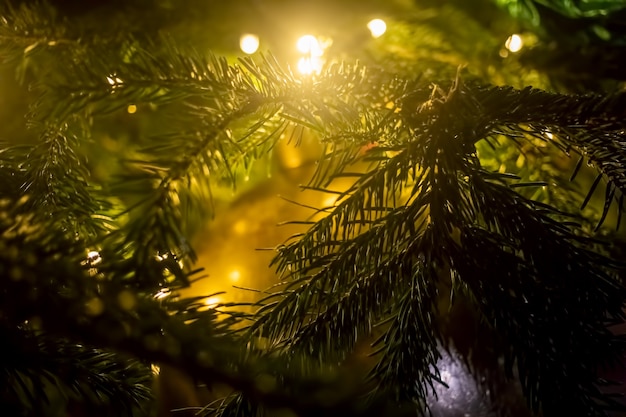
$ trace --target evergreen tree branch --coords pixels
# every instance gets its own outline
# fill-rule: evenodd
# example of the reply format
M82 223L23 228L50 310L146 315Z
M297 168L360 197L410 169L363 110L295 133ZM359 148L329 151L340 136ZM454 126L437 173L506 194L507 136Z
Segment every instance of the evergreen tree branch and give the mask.
M161 302L126 285L113 275L128 273L108 259L92 265L83 260L84 252L79 242L68 240L62 235L47 236L41 222L31 216L18 216L25 206L21 204L3 206L5 216L0 216L0 244L5 249L0 254L0 264L9 277L1 293L2 319L5 324L34 320L49 336L65 338L74 343L87 344L130 354L148 362L170 364L184 369L199 380L209 384L218 382L227 384L256 401L271 407L289 407L304 415L322 412L328 415L351 415L345 413L359 411L352 387L343 387L335 391L336 396L330 402L321 402L320 398L327 398L329 380L314 377L302 380L300 375L288 371L280 359L270 359L253 350L245 349L237 338L236 324L241 318L235 315L221 314L218 308L207 308L200 299L185 299L167 302L164 308ZM280 374L290 388L277 384L272 375L277 369L284 370ZM29 299L28 306L10 300ZM89 385L84 391L97 388ZM105 379L96 382L106 384Z
M77 152L79 138L66 127L47 126L41 127L40 142L34 145L8 145L0 152L0 159L5 165L14 167L13 175L21 180L18 188L8 190L8 196L28 195L27 210L42 209L58 228L58 230L69 235L75 234L86 242L92 241L115 228L114 221L103 213L107 205L104 200L97 197L97 189L89 180L90 175L85 162Z
M426 408L425 401L429 393L428 387L434 392L434 383L442 383L436 366L440 355L437 341L441 336L436 334L436 317L433 313L437 308L436 271L427 269L430 263L423 260L413 266L413 270L406 275L411 277L408 289L404 288L403 294L389 316L390 324L384 333L373 346L381 345L378 351L382 356L370 374L374 380L378 391L393 391L395 400L401 403L414 402L421 405L417 410L422 413ZM424 382L416 385L415 380Z
M41 414L55 395L61 395L67 400L73 400L96 407L106 407L110 410L107 415L131 416L134 409L144 408L151 396L149 388L152 379L149 367L137 361L126 358L120 355L86 346L73 344L66 341L33 332L25 326L20 329L3 329L3 335L5 352L7 360L3 367L5 381L3 386L14 391L2 393L10 398L19 399L25 409L37 409ZM31 392L20 392L25 386ZM21 383L16 383L19 378L23 379Z
M0 22L0 39L5 60L17 60L28 57L38 52L46 50L57 50L61 47L78 47L80 43L74 36L68 34L66 23L59 18L56 10L47 3L41 3L35 7L22 4L16 7L9 4L2 6L2 18Z
M535 135L558 126L594 132L598 124L609 132L621 127L616 115L621 114L621 96L580 98L533 91L468 86L457 81L447 92L435 85L428 97L422 90L406 98L401 113L415 136L397 155L384 161L402 160L403 152L412 152L410 163L404 160L404 169L418 172L411 197L402 211L393 210L397 203L381 197L395 195L396 185L382 181L402 168L383 164L358 179L343 201L301 237L280 250L275 261L279 271L287 271L297 289L285 291L285 299L260 312L259 326L276 317L278 325L269 327L286 346L292 346L291 334L307 335L306 352L324 352L339 348L344 330L342 307L356 318L374 314L378 307L369 302L369 312L357 311L347 300L358 296L348 288L364 290L371 264L355 258L350 245L368 248L367 258L392 275L396 262L390 262L403 247L403 238L430 229L435 260L450 265L455 288L470 288L470 297L514 352L508 356L509 365L517 361L526 391L533 408L551 412L558 402L575 391L581 400L576 406L601 414L603 408L596 402L595 373L601 364L592 359L601 357L608 345L613 358L623 347L606 329L606 324L622 321L623 289L610 273L618 266L585 247L593 243L578 225L570 221L571 215L521 196L515 187L533 185L510 181L520 179L514 175L485 172L475 154L474 144L497 133L511 136L528 134L527 125ZM505 303L497 313L483 309L499 306L498 297L479 292L477 285L500 291L480 278L485 276L508 277L516 286L501 291L529 300L538 295L534 285L553 288L542 293L541 310L530 312L520 306L519 312ZM558 324L566 319L548 307L564 304L583 312L574 328L562 329ZM465 246L466 233L486 227L493 235L493 247ZM367 219L362 212L373 207L390 207L377 213L372 227L352 228ZM546 327L544 334L564 335L546 344L531 330L538 320ZM479 271L468 264L490 264L481 252L500 257L506 263ZM576 342L584 350L566 358L550 359L550 353L570 348ZM416 224L415 207L427 207L427 220L412 232L402 227ZM590 382L576 387L555 379L572 372ZM384 340L389 353L404 343L397 338ZM548 361L531 367L539 346ZM529 329L524 342L511 333L519 326ZM304 325L287 322L287 316L302 318ZM371 203L367 193L377 193L381 202ZM582 302L594 309L594 314L575 306ZM329 334L340 335L328 349ZM547 115L548 103L553 104L558 109ZM385 225L384 233L377 234L376 225ZM567 148L554 139L555 145L564 152ZM357 336L348 339L348 346L354 346ZM327 296L323 288L333 288L333 295ZM555 254L560 259L547 258L546 253ZM400 244L395 246L384 243L386 239ZM495 104L506 97L507 105ZM398 180L400 190L408 183ZM581 365L580 357L591 358ZM353 322L351 327L360 328L359 322ZM431 277L439 282L446 277ZM423 328L422 339L429 334ZM567 275L573 282L563 281Z

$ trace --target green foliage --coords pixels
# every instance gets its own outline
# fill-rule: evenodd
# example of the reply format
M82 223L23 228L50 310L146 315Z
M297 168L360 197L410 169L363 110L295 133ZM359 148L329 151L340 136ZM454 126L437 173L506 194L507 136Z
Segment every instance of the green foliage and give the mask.
M6 7L0 22L0 51L30 93L28 144L8 138L0 150L0 277L0 330L18 360L3 361L4 402L40 413L49 390L94 406L107 405L111 413L130 415L149 401L147 363L160 362L180 367L202 383L226 383L238 392L205 408L206 414L249 416L270 413L308 415L390 415L427 414L427 398L442 380L437 367L441 348L451 346L440 317L459 303L466 303L486 326L489 340L473 340L475 349L487 343L509 377L518 379L531 409L546 416L569 414L603 415L616 404L600 390L599 368L616 365L624 351L623 340L607 327L622 323L625 290L618 277L624 266L608 255L611 249L603 225L619 226L626 187L623 111L626 101L624 93L572 94L489 84L488 74L501 79L514 78L498 57L502 40L477 20L467 27L489 40L482 51L445 39L469 35L467 30L451 27L467 14L446 6L417 22L418 33L432 35L428 60L420 60L422 42L406 43L406 55L392 48L367 57L366 64L330 62L320 73L305 77L294 73L269 54L234 61L185 46L174 36L149 37L121 22L108 33L90 33L48 5ZM200 274L192 246L194 213L210 214L213 190L226 183L235 189L239 179L289 135L297 143L307 134L323 145L315 174L304 188L337 195L334 205L316 208L316 220L293 219L311 227L278 247L273 264L280 279L256 305L205 305L206 297L182 298L177 294ZM362 343L372 338L372 367L360 383L347 383L340 368ZM118 120L130 104L141 110L143 126L121 139L95 127ZM102 156L116 161L101 175L93 175L93 142L120 141L123 149ZM619 9L619 5L605 2L589 7L549 3L560 14L600 16ZM583 192L571 181L585 160L597 176ZM396 27L394 46L410 36L415 15ZM515 6L511 11L534 22L536 8ZM592 200L601 181L606 194L598 207ZM334 180L352 179L347 189L333 189ZM400 69L379 60L400 55ZM484 57L485 68L475 68Z

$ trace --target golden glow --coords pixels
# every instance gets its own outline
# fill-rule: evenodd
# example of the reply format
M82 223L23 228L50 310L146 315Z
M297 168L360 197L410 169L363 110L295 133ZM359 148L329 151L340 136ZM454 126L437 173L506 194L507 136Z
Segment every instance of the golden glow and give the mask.
M235 269L230 272L228 276L231 282L238 282L241 277L241 273L239 270Z
M219 297L215 296L211 297L209 297L205 299L204 304L209 307L212 308L216 307L221 301Z
M103 261L98 251L89 251L87 255L87 260L90 266L94 266L99 264Z
M248 229L248 224L246 220L245 219L241 219L236 222L233 226L233 231L238 235L243 235Z
M319 73L321 70L323 62L320 58L314 57L304 57L299 59L297 67L299 72L305 75L309 75L313 73Z
M372 37L377 38L381 36L386 32L387 26L385 22L381 19L372 19L367 25L367 26L371 33Z
M154 375L159 375L160 371L160 367L159 366L155 364L151 364L151 370Z
M247 54L251 54L255 53L258 49L260 44L259 37L253 34L243 34L240 39L240 48L243 52Z
M505 47L511 52L515 53L521 50L523 46L523 41L520 35L516 34L514 34L510 36L509 37L505 43Z
M320 56L324 53L318 40L315 36L311 35L304 35L298 39L297 44L297 50L303 54L314 56Z
M137 106L133 104L132 104L127 107L127 111L129 114L133 114L136 113L137 109Z
M324 49L328 46L329 42L322 43L314 36L309 34L303 36L298 39L296 46L299 52L304 55L299 60L297 66L299 72L305 75L308 75L320 72L324 62L322 58L324 53Z

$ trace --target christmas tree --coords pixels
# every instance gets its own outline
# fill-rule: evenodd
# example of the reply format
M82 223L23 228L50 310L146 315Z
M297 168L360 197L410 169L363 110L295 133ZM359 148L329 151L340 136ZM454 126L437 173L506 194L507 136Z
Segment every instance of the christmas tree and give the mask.
M605 416L626 414L626 402L619 397L623 373L623 231L621 225L626 177L625 73L620 70L626 42L625 1L499 0L306 2L293 0L210 2L196 0L72 1L15 1L7 1L0 10L1 106L0 198L0 332L4 348L0 397L4 416L135 416L160 415L271 416L562 416Z

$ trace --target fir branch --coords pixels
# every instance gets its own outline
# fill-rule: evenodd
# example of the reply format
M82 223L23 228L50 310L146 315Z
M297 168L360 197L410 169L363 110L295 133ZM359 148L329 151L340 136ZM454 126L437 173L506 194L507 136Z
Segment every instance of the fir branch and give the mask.
M19 378L28 378L19 386L28 387L33 391L29 396L35 401L28 401L23 397L29 393L13 392L14 399L22 399L22 406L26 409L45 409L46 403L55 392L50 392L50 386L66 399L71 399L97 407L107 407L112 415L133 415L131 410L145 408L151 397L149 388L152 378L150 369L144 364L110 352L71 343L41 334L36 334L26 329L15 330L4 329L3 335L6 356L12 360L2 364L5 381L4 386L17 391L15 381Z
M311 287L311 283L323 277L327 281L314 286L320 295L310 304L308 317L301 318L297 331L286 343L288 349L293 352L319 356L317 360L322 364L332 359L343 361L348 353L352 352L359 340L372 334L374 327L383 317L388 318L390 307L410 284L407 280L417 270L421 267L419 256L423 256L425 236L414 233L408 238L409 242L397 242L395 250L390 252L385 260L374 260L370 266L366 262L357 260L353 265L360 265L359 276L347 275L328 283L331 277L338 276L331 265L314 275L306 286ZM297 305L307 304L307 291L294 291L301 295ZM272 327L278 326L283 329L287 326L272 323ZM377 248L367 248L371 252L376 252ZM316 312L310 307L318 305ZM425 305L429 302L420 298ZM354 242L354 246L358 247L360 243ZM374 241L378 239L367 236Z
M77 38L67 33L67 22L61 21L55 9L45 2L32 6L22 4L17 7L7 4L2 7L2 19L0 19L0 42L5 60L15 60L27 57L44 50L53 50L62 47L78 47L80 43Z
M221 382L229 385L258 402L271 406L287 406L299 412L312 414L322 412L328 415L341 415L357 406L353 389L337 384L342 388L330 402L321 403L320 398L327 398L328 379L317 377L302 380L300 376L285 369L282 360L264 357L258 351L246 349L237 338L236 325L240 319L236 316L221 314L217 308L208 308L197 299L166 302L167 309L162 308L162 303L114 278L115 274L127 274L125 267L105 258L95 268L81 260L82 249L79 242L68 240L63 236L46 236L40 239L46 229L31 216L17 217L15 211L23 210L23 203L13 206L4 204L5 216L0 216L0 244L4 249L0 254L0 266L9 273L9 280L1 292L2 321L6 324L35 319L40 327L50 336L65 338L75 343L87 344L125 352L148 362L167 363L184 369L199 380L208 383ZM259 377L267 379L275 370L281 370L281 376L293 385L288 389L271 381L261 386ZM22 306L19 300L30 299L28 305ZM107 377L101 377L98 383L107 384ZM14 250L19 247L21 251L18 256Z
M389 316L390 322L385 332L373 345L373 348L380 344L378 351L382 356L369 374L376 384L376 391L393 391L395 400L401 403L414 402L421 405L417 412L422 412L426 409L425 400L429 394L428 387L434 391L434 383L442 383L436 365L440 355L438 351L438 336L436 327L437 291L435 284L437 280L437 271L425 265L433 265L424 257L406 275L410 280L398 300Z
M618 99L578 98L524 90L480 89L456 81L447 92L435 85L429 97L421 90L407 96L400 114L415 136L404 148L371 171L359 177L342 202L300 238L281 248L274 263L294 281L286 287L283 300L261 309L256 326L268 327L269 337L288 347L295 348L302 339L306 352L326 353L353 347L358 336L342 337L350 329L367 329L368 318L385 309L374 303L353 301L367 296L369 274L394 274L398 255L404 251L406 239L429 230L435 263L450 264L456 287L471 289L471 297L497 331L501 331L515 353L508 360L521 362L524 387L533 406L549 410L556 404L552 398L572 392L573 388L547 393L551 386L565 387L561 382L550 380L552 373L584 372L588 381L593 381L594 364L559 359L557 371L546 364L533 369L527 361L532 348L501 326L540 321L550 328L544 334L563 333L551 316L559 317L556 312L545 310L530 318L527 311L519 306L521 316L504 304L497 314L483 310L484 304L496 309L497 297L482 294L476 285L497 289L478 277L502 275L516 284L508 290L512 296L528 300L537 295L534 285L548 286L556 291L567 291L572 308L584 300L596 311L581 319L587 331L568 329L574 336L559 340L556 347L541 344L542 349L564 350L576 340L587 347L577 357L592 355L602 344L596 344L596 337L620 350L604 329L606 317L620 317L624 291L607 272L617 266L584 246L592 243L568 214L521 196L519 176L485 172L475 154L474 143L489 137L496 131L511 136L528 133L525 126L530 125L536 134L554 126L595 128L598 120L610 121L609 129L619 125L612 112L619 112ZM479 272L469 267L470 259L481 259L480 264L489 264L478 246L465 246L466 231L486 227L498 242L483 251L506 260L506 264ZM580 407L601 412L594 400L598 393L591 383L576 388L580 396ZM399 204L393 197L408 184L409 172L413 172L414 186L410 197ZM398 332L386 339L384 348L391 354L395 346L403 345ZM562 113L546 114L547 101L556 103ZM549 305L556 293L546 290L541 306ZM414 381L423 396L426 381ZM417 224L416 214L427 214L426 221ZM540 343L535 336L527 335L527 343ZM575 282L565 283L563 277L576 276ZM509 107L494 104L505 97ZM546 253L558 254L559 261L546 257ZM430 329L422 328L421 338L427 337ZM446 277L430 276L436 283ZM340 336L330 343L329 334ZM374 219L370 225L364 212ZM292 323L295 315L302 324ZM401 203L405 210L393 209ZM566 151L556 139L554 144ZM345 317L355 320L347 325Z
M509 368L516 364L527 397L535 410L541 409L546 413L562 412L566 403L572 413L583 408L594 415L604 415L596 400L600 395L595 385L597 365L623 348L615 337L605 328L607 317L621 317L623 289L601 272L601 268L588 253L568 247L538 247L533 250L552 251L551 262L547 263L544 256L539 258L524 252L524 258L519 258L515 249L495 235L476 228L469 228L461 232L461 245L450 254L453 267L459 272L459 277L495 331L507 342L506 359ZM498 286L487 283L483 277L498 278ZM537 234L534 240L546 245L549 240ZM606 305L606 313L591 306ZM581 363L581 357L588 358Z
M620 93L608 96L568 96L528 89L517 91L498 89L478 91L477 99L481 104L481 110L488 119L493 120L491 129L519 130L522 124L527 126L527 131L547 142L551 143L568 155L571 148L588 159L608 181L607 188L615 186L619 192L618 196L624 194L626 179L621 168L626 161L626 157L621 146L624 136L623 112L626 96ZM601 225L616 194L607 192L605 200L605 207L597 227ZM496 90L504 93L502 98L507 104L503 105L495 100ZM518 127L512 127L513 122Z
M141 150L143 157L128 162L134 172L124 178L125 183L131 181L153 190L134 210L141 211L129 225L124 246L140 244L134 256L138 271L157 254L170 252L182 260L194 260L194 254L185 243L180 229L184 223L179 204L181 189L195 181L202 180L202 188L210 189L210 178L223 173L234 184L236 167L241 164L248 165L251 157L274 145L290 122L321 129L323 125L346 124L346 120L335 116L343 112L352 120L359 120L358 115L349 103L339 100L333 116L328 110L329 103L314 99L331 86L349 80L347 91L358 89L362 99L358 78L364 78L363 73L350 68L331 69L311 92L289 73L267 59L260 66L248 60L242 60L243 67L228 65L225 60L184 54L172 49L167 66L147 52L138 51L127 68L117 69L108 76L104 76L112 70L104 64L82 68L83 75L73 79L74 87L58 85L52 90L67 93L68 88L85 99L71 102L82 107L96 114L122 104L127 100L153 100L151 91L159 91L159 103L182 100L193 109L193 114L205 130L154 138L156 143ZM260 119L242 129L238 126L251 120L253 116ZM79 111L70 104L63 112ZM183 277L180 270L174 275Z
M84 161L78 153L78 138L65 127L50 127L41 128L40 143L30 146L19 145L5 147L0 154L5 165L14 167L21 179L18 189L11 190L7 195L13 198L24 195L29 196L26 209L34 211L35 207L44 211L49 218L57 225L58 230L69 235L74 235L87 242L92 242L115 227L113 220L104 214L104 210L107 206L106 202L98 196L96 187L89 181L90 174Z

